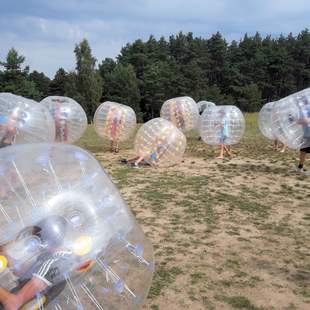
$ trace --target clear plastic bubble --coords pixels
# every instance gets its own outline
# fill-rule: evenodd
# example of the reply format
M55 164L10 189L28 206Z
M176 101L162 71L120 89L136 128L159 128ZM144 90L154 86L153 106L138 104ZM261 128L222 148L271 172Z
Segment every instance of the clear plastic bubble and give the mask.
M232 145L238 143L244 135L245 127L245 120L243 115L239 108L235 106L230 106L218 106L205 110L201 117L200 133L202 140L208 144L213 145L221 145L219 144Z
M163 118L168 120L174 124L178 128L184 132L186 131L193 130L197 129L199 125L199 113L198 108L196 102L192 98L188 97L179 97L171 99L164 102L163 106L161 107L160 116Z
M0 149L0 179L5 188L0 197L0 287L19 292L21 283L25 284L34 279L40 283L36 292L32 293L30 304L42 303L41 307L45 309L135 309L144 301L149 290L154 268L153 252L151 244L146 238L113 183L98 162L87 152L73 145L59 144L26 144Z
M60 142L68 143L72 143L78 140L84 133L87 127L87 118L86 114L81 105L71 98L59 96L49 96L40 102L46 106L47 106L54 119L55 125L55 130L56 136L55 141Z
M133 133L136 127L136 115L134 111L131 107L121 104L107 101L101 104L97 109L95 113L94 120L94 126L97 133L100 137L108 139L111 141L115 141L122 142L128 140Z
M205 110L216 106L216 104L212 102L206 101L201 101L197 103L198 108L200 116L199 114L199 118L197 131L200 132L201 120L201 116L202 114Z
M0 147L3 147L14 144L32 143L41 142L49 142L54 140L55 132L54 122L48 110L35 101L19 96L14 95L10 93L0 93Z
M197 104L199 112L199 114L202 114L205 110L206 109L213 107L217 106L216 105L215 103L208 101L199 101Z
M293 149L305 148L310 146L310 93L309 89L307 89L289 96L279 101L275 104L273 108L271 117L272 121L272 129L276 137L284 144Z
M267 138L271 140L275 140L277 138L276 137L272 129L272 119L271 121L272 110L276 102L268 102L270 103L266 103L259 112L258 121L259 128L262 134Z
M162 118L155 118L144 124L138 131L135 140L135 152L139 157L143 157L146 162L162 166L168 166L181 161L186 148L186 138L183 133L170 122Z

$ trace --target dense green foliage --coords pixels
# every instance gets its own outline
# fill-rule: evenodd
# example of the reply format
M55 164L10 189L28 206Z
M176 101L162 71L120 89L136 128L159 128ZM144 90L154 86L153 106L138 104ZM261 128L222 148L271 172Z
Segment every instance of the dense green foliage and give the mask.
M158 116L161 105L168 98L185 95L193 97L196 101L209 100L219 104L233 104L238 106L244 111L258 111L264 103L275 100L310 86L310 32L307 28L295 36L291 34L277 38L269 36L262 38L259 33L251 37L246 34L239 42L232 41L229 45L219 32L208 38L195 38L192 33L172 35L168 40L162 37L158 40L152 36L145 42L139 39L122 48L116 60L109 58L102 60L98 67L86 39L75 47L76 65L75 71L67 72L60 67L52 81L42 73L35 71L29 73L29 67L22 68L26 58L12 48L8 53L6 61L0 62L3 69L0 73L0 91L8 91L38 100L48 95L64 95L72 97L82 104L90 119L100 101L111 100L129 105L146 120Z

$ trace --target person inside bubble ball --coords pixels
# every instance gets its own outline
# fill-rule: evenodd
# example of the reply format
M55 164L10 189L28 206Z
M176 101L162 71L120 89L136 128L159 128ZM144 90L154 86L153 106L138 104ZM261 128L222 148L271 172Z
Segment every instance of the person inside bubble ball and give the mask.
M298 167L297 165L296 170L299 172L306 172L308 171L304 168L304 164L306 160L307 154L309 154L310 152L310 101L309 97L303 96L301 99L301 103L298 105L299 109L300 118L296 122L302 126L303 134L303 139L302 146L300 149L300 153ZM291 123L293 120L292 118Z
M227 116L225 111L222 108L219 112L219 115L221 119L220 123L216 126L220 128L219 133L220 149L220 153L219 156L215 157L218 159L223 159L225 154L229 155L227 156L232 156L230 146L226 145L226 141L229 137L229 120Z
M185 117L183 107L181 104L177 104L175 109L176 117L176 118L178 122L179 128L184 129L185 129L186 124L185 119Z
M277 151L279 150L280 147L280 152L283 153L286 151L287 147L285 144L276 139L274 141L274 150Z
M170 105L170 108L171 122L175 124L178 128L183 129L184 129L186 124L185 121L185 117L183 108L182 104L178 103L177 101L173 100Z
M3 245L0 249L1 259L18 279L17 286L10 290L0 286L0 309L11 310L23 309L27 306L25 309L40 309L40 306L46 305L57 296L66 287L65 273L70 269L72 252L62 250L65 233L68 225L66 221L63 217L54 215L47 217L34 226L23 229L14 242ZM35 244L26 245L26 240L30 237L32 243L36 240ZM25 253L21 249L27 249ZM16 246L21 243L23 246Z
M151 150L150 151L145 153L145 155L135 156L129 159L122 159L121 162L124 163L130 163L133 168L137 168L141 167L138 165L142 164L150 166L157 167L159 161L167 149L167 142L166 140L159 137L157 137L154 142L152 147L150 148Z
M123 115L122 110L116 107L112 107L109 112L110 116L109 117L110 121L111 119L110 130L111 150L112 152L117 153L119 152L119 139L121 128L120 129L122 122Z
M15 126L14 127L15 119L14 115L12 115L9 117L4 115L0 115L0 131L2 138L0 142L0 148L12 145L13 144L14 144L16 136L18 132Z
M166 139L164 139L157 137L154 144L154 148L150 155L150 158L152 165L157 166L159 161L164 154L167 150L167 143Z
M63 111L62 106L62 102L58 99L57 98L55 107L53 112L55 119L55 120L56 140L59 141L63 142L67 142L68 140L68 118L69 114L65 111Z

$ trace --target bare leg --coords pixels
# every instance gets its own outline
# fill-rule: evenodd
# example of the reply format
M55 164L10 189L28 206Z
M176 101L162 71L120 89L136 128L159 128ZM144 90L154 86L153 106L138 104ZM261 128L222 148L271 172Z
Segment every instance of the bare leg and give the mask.
M298 168L303 168L303 166L305 162L306 158L306 154L308 153L301 151L300 150L300 155L299 164Z
M115 150L114 148L115 153L118 153L119 151L119 143L117 139L115 142Z
M232 155L231 151L230 146L228 146L224 145L224 150L226 155L227 153L228 156L232 156Z
M284 144L283 145L283 146L280 152L283 153L286 151L287 146Z
M141 157L137 156L135 156L133 157L128 159L127 162L133 162L139 159Z
M219 159L223 159L224 157L224 144L221 144L220 151L220 153L218 157L215 158Z
M279 141L277 139L275 140L274 141L274 148L273 146L274 150L275 150L279 149L278 148Z
M141 156L139 157L138 158L135 162L136 166L137 165L144 160L144 157Z

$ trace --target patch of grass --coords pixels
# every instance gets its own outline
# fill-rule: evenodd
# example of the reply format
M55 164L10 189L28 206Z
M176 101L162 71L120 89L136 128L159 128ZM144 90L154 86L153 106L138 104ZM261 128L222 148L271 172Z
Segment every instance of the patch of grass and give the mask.
M269 214L270 207L257 202L247 198L248 197L240 196L236 196L229 194L221 192L218 192L215 198L217 201L221 202L226 203L230 206L230 210L238 209L249 214L252 214L259 217L266 218Z
M233 269L239 269L240 267L240 262L236 260L231 259L227 259L229 260L226 260L225 265L226 268Z
M169 268L164 265L159 265L156 270L149 293L148 298L152 299L160 295L162 290L167 286L168 286L175 281L177 276L183 274L183 272L180 268L176 267Z
M184 161L172 167L155 169L151 168L132 169L118 162L123 150L132 148L134 137L121 146L121 152L117 155L111 155L109 142L101 140L94 132L93 127L89 126L85 135L77 144L95 153L96 157L102 162L123 194L126 201L153 245L155 252L156 269L146 309L172 308L189 309L264 309L256 306L258 298L252 292L257 290L260 302L269 309L288 309L307 308L309 302L309 230L310 216L308 199L310 195L309 177L292 172L292 166L295 162L297 153L290 150L284 153L275 152L272 148L272 142L266 139L260 134L257 124L257 114L246 114L247 129L241 142L231 148L237 157L220 161L214 159L219 151L218 147L209 146L198 140L198 134L193 132L186 135L188 145ZM277 306L272 298L273 293L284 297ZM267 297L262 288L269 287ZM287 291L290 304L285 304ZM126 152L127 157L135 154Z
M246 297L242 296L233 296L217 295L216 298L217 299L226 303L233 307L233 308L238 309L258 310L260 310L263 308L259 308L253 305L250 300Z
M306 213L303 218L303 220L310 221L310 213Z
M194 285L195 285L200 282L206 279L206 274L202 272L195 272L197 273L193 273L189 276L191 276L191 284Z
M118 187L122 188L127 186L131 183L134 176L135 171L131 168L125 165L125 166L120 167L122 168L115 169L112 171L113 175L113 178L116 183Z

